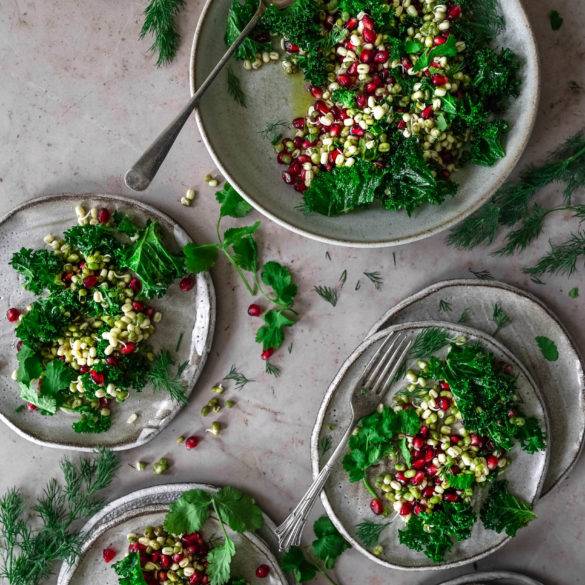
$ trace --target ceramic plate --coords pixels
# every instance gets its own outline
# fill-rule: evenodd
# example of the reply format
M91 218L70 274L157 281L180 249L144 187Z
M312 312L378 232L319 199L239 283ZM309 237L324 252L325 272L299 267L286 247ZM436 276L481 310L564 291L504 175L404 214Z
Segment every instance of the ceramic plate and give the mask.
M83 545L81 554L74 565L70 566L63 565L58 577L57 585L86 585L90 583L99 583L103 585L117 585L118 581L110 565L103 562L102 555L103 548L112 547L119 553L114 562L123 558L127 549L127 533L143 530L146 526L161 524L170 504L187 490L200 489L207 491L216 491L216 487L199 484L171 484L158 486L134 492L111 503L89 520L82 530L89 536ZM240 534L229 532L236 544L237 550L233 563L233 575L244 578L253 583L255 570L259 564L268 564L271 570L269 576L266 580L267 585L289 585L279 566L275 557L271 550L274 546L275 538L273 533L274 525L268 517L264 514L265 524L257 534L248 533ZM210 519L203 531L209 536L220 532L219 524Z
M513 572L503 571L493 571L489 572L478 572L465 575L456 578L442 583L439 585L487 585L487 583L501 585L542 585L542 583L525 575Z
M463 312L468 308L469 325L488 333L494 333L495 326L491 318L496 302L511 316L511 323L499 331L497 336L530 370L543 394L550 418L552 435L550 463L543 488L543 494L550 492L569 472L577 461L582 450L585 433L585 376L581 357L569 334L553 313L538 299L529 293L506 284L494 281L462 280L453 280L436 283L409 297L388 311L372 328L369 335L394 324L412 321L440 319L447 321L457 321ZM555 342L559 351L559 359L555 362L549 362L543 359L534 341L535 336L545 335ZM441 301L447 302L452 307L450 311L441 310Z
M117 450L129 449L148 442L162 430L178 413L181 406L147 387L142 393L135 393L125 402L113 409L113 426L108 432L99 434L76 434L70 426L79 417L60 412L51 418L26 411L18 413L17 408L22 405L16 383L10 377L17 365L15 343L14 326L3 318L0 323L0 418L23 437L45 446L86 451L102 446ZM66 228L76 224L75 205L81 204L88 208L95 206L106 206L111 210L122 209L141 223L150 218L159 222L169 243L173 241L182 246L191 240L188 234L173 220L150 206L120 197L108 195L83 194L50 196L30 201L11 212L0 221L0 264L5 272L0 287L1 313L11 306L24 307L32 301L33 295L23 288L18 274L8 264L12 255L23 246L44 248L43 237L48 233L60 236ZM196 285L189 293L182 293L175 283L163 298L153 300L152 305L161 310L163 317L152 340L153 350L168 349L173 352L178 364L187 361L188 365L181 377L188 394L190 394L202 370L212 341L215 319L215 294L210 276L206 273L197 276ZM134 425L126 422L132 413L140 415ZM181 333L183 337L179 350L175 351Z
M392 326L365 340L344 363L329 387L319 412L312 436L311 451L314 477L318 474L327 456L321 457L318 446L323 437L329 436L334 447L345 431L350 417L350 400L351 391L367 362L389 333L402 333L411 337L432 326L444 328L454 335L464 335L470 340L478 341L498 358L512 365L518 377L518 392L527 415L537 417L545 428L548 436L548 418L541 395L531 376L511 352L491 337L479 331L458 325L437 321L426 321ZM356 525L372 516L369 505L371 498L361 483L350 484L340 463L334 469L322 495L322 500L329 515L336 526L354 547L370 559L386 567L413 570L443 569L458 566L477 560L494 552L509 540L507 536L485 529L480 521L475 524L471 538L455 546L442 563L434 564L422 554L408 549L398 542L398 530L405 524L397 517L383 533L384 554L380 557L374 556L356 540ZM548 450L531 455L516 446L510 451L513 462L503 476L509 481L511 492L533 503L540 495L548 460ZM392 387L386 401L390 401L393 394L405 386L402 381ZM334 430L329 430L329 425L335 425Z
M279 64L266 65L254 72L245 72L240 63L233 63L247 98L247 108L241 108L227 92L227 67L202 98L197 115L198 125L207 148L221 172L240 194L265 215L281 225L299 234L331 244L365 247L378 247L402 244L428 237L452 226L479 208L504 181L516 165L528 141L536 115L539 93L539 74L536 44L526 15L519 0L507 0L501 3L506 22L506 28L499 41L519 54L524 62L522 94L511 106L506 118L513 123L507 142L507 156L492 168L470 167L454 175L460 187L458 195L439 207L429 206L410 218L403 214L390 214L380 209L369 209L339 217L329 218L316 214L304 215L298 208L301 197L281 180L282 167L276 163L273 148L261 132L269 124L278 121L289 122L296 117L305 115L307 106L301 75L285 76ZM194 39L191 62L191 92L198 86L225 51L223 39L230 0L207 0Z

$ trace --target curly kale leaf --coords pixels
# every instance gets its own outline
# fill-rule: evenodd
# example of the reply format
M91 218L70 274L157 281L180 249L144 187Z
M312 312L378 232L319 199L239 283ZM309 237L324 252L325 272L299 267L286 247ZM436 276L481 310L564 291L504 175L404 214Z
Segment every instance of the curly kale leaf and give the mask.
M114 255L121 248L121 244L117 239L111 229L105 227L101 225L78 225L70 228L64 232L64 241L73 248L80 251L85 255L88 255L98 251L104 254Z
M12 256L10 263L11 266L24 277L24 288L38 295L46 289L50 291L55 291L63 288L63 284L59 277L64 265L63 259L51 251L45 250L32 250L27 248L23 248Z

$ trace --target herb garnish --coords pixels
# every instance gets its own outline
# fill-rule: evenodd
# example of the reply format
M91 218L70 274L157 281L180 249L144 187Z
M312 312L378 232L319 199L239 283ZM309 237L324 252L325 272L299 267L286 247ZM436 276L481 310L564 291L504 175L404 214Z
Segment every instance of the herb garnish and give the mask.
M449 302L443 299L441 299L439 303L439 311L442 312L451 312L452 310L452 304Z
M373 271L375 272L364 272L363 274L371 281L374 286L375 290L380 290L382 287L384 281L382 276L381 275L378 271Z
M241 390L249 383L253 382L255 381L246 377L243 373L239 371L235 365L232 365L228 374L224 376L223 380L230 380L235 382L235 390Z
M315 286L314 290L321 298L334 307L336 306L338 299L338 290L335 288L327 286Z
M234 72L230 65L227 69L227 79L228 93L239 105L243 107L247 107L246 96L241 86L241 82L238 76Z
M482 270L476 271L470 268L469 267L469 272L474 275L477 279L482 280L493 280L493 277L491 273L487 270Z
M332 446L332 438L328 435L324 435L319 439L318 446L319 455L322 457L328 453Z
M369 521L364 521L356 526L356 534L361 543L367 548L372 549L378 544L382 531L391 523L376 523Z
M513 495L508 491L507 482L503 480L497 480L491 485L487 498L480 511L480 517L485 527L499 533L504 532L511 537L515 536L518 530L526 525L536 518L531 505L517 497Z
M495 303L493 307L492 320L495 324L496 328L493 334L495 336L503 328L510 324L512 320L508 314L504 310L499 303Z
M180 378L184 370L188 366L188 362L179 365L175 374L171 374L169 370L174 363L171 353L166 350L162 350L157 354L147 375L148 380L153 386L154 390L167 392L171 398L180 404L185 404L187 400L184 386Z
M277 366L273 364L269 361L266 361L266 363L265 370L267 374L273 376L277 378L280 377L281 373L281 369Z
M574 287L568 292L568 296L573 299L575 299L579 297L579 289L578 287Z
M157 54L157 65L160 66L171 62L175 56L177 52L180 40L180 36L175 23L175 18L184 7L184 0L150 0L144 12L145 18L139 38L143 38L149 34L153 35L154 39L150 50Z
M553 362L559 360L559 354L558 349L554 341L549 338L545 336L537 336L535 340L544 358L548 361Z

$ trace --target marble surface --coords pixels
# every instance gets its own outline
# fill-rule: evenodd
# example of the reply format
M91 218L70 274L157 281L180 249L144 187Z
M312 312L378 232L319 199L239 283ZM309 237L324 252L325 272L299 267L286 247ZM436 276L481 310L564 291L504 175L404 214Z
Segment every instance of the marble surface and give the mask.
M340 249L303 239L264 221L261 238L265 258L277 258L291 265L300 283L301 322L294 328L292 354L282 352L275 361L284 369L279 380L265 375L252 337L257 323L245 313L250 300L225 262L212 271L218 294L218 324L213 348L199 386L187 408L153 443L123 455L124 464L166 455L174 461L172 472L163 478L122 466L121 478L107 493L109 499L147 485L171 481L232 483L252 492L277 522L297 502L310 480L309 437L321 398L336 369L387 307L435 280L469 276L469 268L490 270L495 277L535 292L560 315L585 352L585 330L582 326L585 289L578 300L568 299L567 290L583 283L582 271L570 279L552 278L544 285L533 285L520 269L546 249L546 238L522 257L503 260L480 251L460 254L444 244L444 234L404 248L373 250ZM201 7L201 0L190 0L180 23L185 40L174 64L161 70L154 67L146 41L137 41L144 1L4 0L0 12L0 137L0 215L24 200L43 194L92 191L130 194L123 185L122 174L188 97L188 56L191 36ZM584 43L585 5L578 0L524 1L538 39L543 68L543 95L537 125L522 165L535 161L584 123L585 91L569 91L571 79L585 88ZM569 478L537 507L539 518L502 550L477 564L480 569L508 569L526 572L549 584L584 584L585 468L580 464ZM189 123L154 185L139 197L175 217L200 241L212 239L217 208L211 189L204 185L203 176L213 169L193 123ZM0 492L15 484L32 493L49 475L58 474L58 461L65 453L33 446L2 426L0 432ZM239 405L224 418L228 428L218 440L206 435L198 450L188 452L175 444L178 434L205 433L198 411L210 396L209 388L234 364L257 381L235 396ZM340 585L429 584L468 571L473 567L438 574L389 571L377 567L353 551L343 556L336 571ZM348 282L335 309L323 302L312 290L316 284L334 285L343 269L348 270ZM548 220L550 238L562 237L572 224L561 214ZM194 208L182 208L178 200L189 185L201 189ZM566 18L561 32L552 32L546 15L553 6ZM377 270L385 277L383 289L376 292L361 273ZM542 192L541 198L560 201L558 186ZM357 279L362 278L362 287L354 292ZM0 313L4 313L6 301L0 299Z

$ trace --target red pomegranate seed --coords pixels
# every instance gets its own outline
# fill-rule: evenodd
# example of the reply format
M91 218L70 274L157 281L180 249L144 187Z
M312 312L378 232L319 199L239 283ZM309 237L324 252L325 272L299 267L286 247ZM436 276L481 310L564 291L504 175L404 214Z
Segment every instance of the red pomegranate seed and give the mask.
M147 307L146 307L144 312L149 319L152 319L154 316L156 312L154 308L155 307L149 306Z
M349 75L353 77L355 77L357 74L357 70L358 64L355 60L354 62L352 62L348 68L347 73Z
M182 554L181 553L177 553L172 556L173 563L179 563L184 558Z
M450 469L451 474L456 475L460 473L461 473L461 468L457 465L452 465Z
M317 99L318 99L322 98L323 94L323 90L321 88L314 86L310 86L310 91L311 95Z
M314 142L311 141L307 139L305 139L302 145L303 149L307 149L312 147L316 145L316 141Z
M370 503L370 507L372 511L375 515L381 515L384 511L384 505L381 499L379 498L373 498Z
M408 481L405 475L404 476L404 472L398 471L395 476L396 480L402 483L406 483Z
M32 403L28 402L26 405L27 410L32 412L37 410L37 406Z
M16 308L9 308L6 313L6 317L9 322L17 322L21 314L20 310Z
M447 15L449 20L453 20L457 19L461 16L462 12L462 7L456 4L455 4L448 9Z
M460 442L461 439L462 438L456 435L452 435L450 438L450 440L451 444L456 445Z
M437 46L441 45L445 43L447 39L441 35L437 35L433 40L434 45Z
M107 356L106 361L106 363L108 366L115 367L119 365L119 359L115 356Z
M269 575L270 570L269 566L265 564L260 564L257 568L255 573L257 578L265 578Z
M352 127L350 131L351 135L361 137L363 136L365 132L360 126L356 125L352 126Z
M414 510L413 510L415 515L418 515L426 511L426 506L423 504L422 504L419 503L414 506Z
M190 577L189 581L189 585L200 585L204 582L203 581L204 574L200 572L196 572Z
M369 29L370 30L374 29L375 25L374 21L369 15L365 14L362 19L362 22L365 29Z
M21 349L23 345L23 341L22 340L18 340L16 344L16 348L17 352Z
M161 571L163 570L157 572L157 574L159 582L163 583L168 580L168 575L166 571Z
M122 346L121 350L120 350L122 354L127 355L135 352L136 348L136 344L133 342L127 342L126 344Z
M413 507L412 503L407 501L403 503L401 507L399 512L401 516L409 516L411 513L412 515Z
M109 210L105 208L100 208L98 211L97 218L99 223L102 224L107 224L109 221L111 216Z
M399 120L401 121L397 124L397 128L401 130L406 128L407 124L404 120Z
M438 400L438 405L441 410L445 411L449 409L451 405L451 401L446 397L440 397Z
M436 466L432 464L431 464L426 467L426 474L432 477L436 475L438 470ZM438 478L438 479L442 481L441 478Z
M290 154L286 151L282 151L277 154L277 162L280 164L290 164L291 160Z
M434 494L434 489L432 486L428 486L426 487L425 487L422 493L425 498L429 498L433 496Z
M302 193L307 190L308 187L307 186L303 180L299 180L296 184L295 182L294 188L296 191Z
M419 433L421 437L426 438L428 437L429 430L427 426L422 426L420 429Z
M302 170L302 166L299 162L295 160L289 166L288 171L292 177L296 177L299 176Z
M367 104L367 96L363 94L358 94L356 97L356 102L359 108L365 108Z
M411 69L413 66L411 61L407 57L403 57L401 60L401 64L403 68L407 71Z
M172 559L170 555L167 555L163 554L160 560L160 563L163 568L167 569L171 567L172 563Z
M513 418L517 416L517 412L514 410L512 409L508 411L508 416L509 418Z
M374 59L375 54L373 49L369 49L365 48L361 51L359 59L360 58L361 63L371 63Z
M343 154L340 148L337 148L330 152L328 156L329 160L331 163L335 163L336 160L338 156Z
M296 159L302 164L303 164L311 162L311 160L310 156L303 154Z
M284 48L287 52L292 53L297 53L300 51L300 47L297 45L289 41L285 41L284 44Z
M389 53L387 50L383 49L377 52L374 57L374 62L379 63L384 63L388 61L389 57Z
M116 552L113 548L109 547L104 549L103 548L102 554L103 560L107 563L111 562L116 556Z
M377 87L376 83L372 82L368 82L364 87L364 91L367 95L371 95L375 93Z
M454 491L449 490L444 492L443 496L446 501L451 502L456 502L460 499L459 498L458 494Z
M320 113L324 115L328 114L330 112L330 108L327 105L323 100L317 100L314 105L315 109Z
M450 385L445 381L441 381L440 383L439 381L439 386L442 391L446 391L450 390Z
M62 274L61 279L63 283L68 284L71 282L73 274L72 272L67 272Z
M261 306L257 304L254 303L249 305L248 310L248 315L255 317L256 317L260 316L263 312L263 310Z
M292 184L293 182L293 178L288 171L283 171L282 173L282 177L283 181L287 184Z
M81 365L83 366L80 366L80 373L84 374L89 372L90 370L89 366L85 365Z
M105 377L103 373L92 369L91 371L90 369L90 376L95 384L99 385L103 385L105 381Z
M133 301L132 303L132 307L134 311L139 312L143 312L145 307L144 303L140 301Z
M481 447L483 444L483 440L478 435L474 434L472 434L470 439L471 443L472 446Z
M128 547L128 551L131 552L142 552L146 550L146 546L141 544L142 543L135 542L137 543L130 543Z
M94 275L90 275L86 277L85 277L83 281L83 284L86 289L90 289L95 287L98 284L99 280L98 276Z
M420 458L421 459L417 459L412 463L412 467L417 470L423 470L425 467L426 463L424 459Z
M432 83L436 86L440 86L444 85L448 83L448 79L447 76L440 74L433 74L431 77Z
M141 291L142 287L142 285L141 280L136 277L134 277L130 280L129 287L135 294L137 294Z
M329 132L332 137L338 137L341 133L343 127L339 124L334 124L330 126L330 128Z
M425 119L426 120L432 118L434 113L432 105L430 105L428 106L422 110L421 114L421 118Z
M271 358L275 351L273 348L268 348L261 353L261 359L265 361L269 360Z
M415 436L413 440L413 445L414 449L419 450L423 447L425 443L423 438L419 436Z
M189 436L185 441L185 447L189 450L196 448L199 444L201 439L197 436Z
M375 30L368 28L364 28L363 33L363 37L366 43L374 43L377 37L377 34Z
M354 17L352 17L346 22L345 27L350 31L352 31L356 29L359 23L358 19Z
M435 452L433 448L429 446L427 446L423 451L423 457L426 463L430 463L434 457L435 456Z
M294 148L295 147L296 149L300 149L304 140L302 137L298 136L293 139Z
M419 485L424 481L425 477L425 473L422 471L418 471L415 476L411 479L411 483L414 485Z
M347 87L351 85L351 78L348 74L342 73L337 76L337 80L339 84L343 87Z
M499 459L499 458L494 455L488 455L486 458L487 465L490 470L494 470L498 467Z
M299 117L294 119L292 123L294 128L303 130L305 126L305 118L303 117Z

